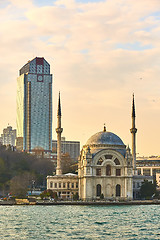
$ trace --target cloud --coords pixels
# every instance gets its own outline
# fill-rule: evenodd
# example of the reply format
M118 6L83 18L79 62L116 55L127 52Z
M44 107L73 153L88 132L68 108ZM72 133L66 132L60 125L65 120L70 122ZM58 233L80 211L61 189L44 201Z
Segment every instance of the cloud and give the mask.
M18 8L27 9L29 9L33 7L33 1L31 0L27 0L22 2L21 0L9 0L7 1L11 3L10 4Z
M0 129L6 127L8 120L15 127L16 112L12 110L16 108L13 99L16 95L16 79L18 75L18 70L30 59L37 56L43 56L51 65L51 72L54 73L54 85L53 89L54 103L54 111L56 111L57 105L57 93L59 89L62 91L62 98L63 114L64 133L68 139L79 139L84 143L91 134L102 129L99 128L105 121L108 126L109 130L115 132L121 136L124 141L130 142L130 136L129 132L130 124L130 107L131 95L134 90L138 106L137 108L139 119L141 119L143 114L147 116L144 124L140 125L142 129L146 129L150 118L146 113L149 111L159 117L160 107L158 99L160 85L159 78L160 72L159 68L160 44L160 21L158 17L160 15L157 11L160 6L159 0L143 0L139 1L125 0L111 0L85 3L73 0L60 0L41 7L37 6L35 1L30 0L23 2L19 0L10 0L7 4L0 8L0 21L4 24L1 24L0 35L1 52L0 67L1 100L0 103L1 113L4 118L3 122L1 122ZM140 145L141 149L137 152L147 153L149 148L147 142L141 137L145 143ZM158 145L155 143L151 151L156 151L152 154L158 154ZM53 124L55 129L56 115L55 114ZM152 121L153 132L156 129L155 125ZM156 100L154 103L152 99Z

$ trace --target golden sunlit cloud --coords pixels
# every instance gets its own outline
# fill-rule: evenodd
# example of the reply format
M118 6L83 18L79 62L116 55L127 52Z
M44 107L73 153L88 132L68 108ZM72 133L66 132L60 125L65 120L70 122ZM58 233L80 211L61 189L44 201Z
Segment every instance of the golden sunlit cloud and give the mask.
M72 0L67 0L51 1L50 4L37 5L36 1L28 0L22 3L20 0L9 0L4 4L0 4L0 19L1 23L0 38L1 49L0 70L0 103L1 115L0 128L1 132L8 122L14 127L16 127L16 80L19 70L28 60L38 56L43 56L51 64L51 72L54 76L53 93L54 108L53 127L53 138L57 138L54 130L56 126L56 117L57 99L58 91L61 89L63 122L64 134L68 140L80 140L83 145L91 135L98 131L102 131L104 121L109 131L112 131L120 136L125 144L131 143L131 138L129 130L131 126L131 102L133 90L135 92L136 108L136 120L138 131L138 139L137 146L138 152L142 155L159 154L158 134L160 135L159 123L160 115L160 94L159 96L160 83L159 79L160 73L160 20L158 11L160 4L159 0L143 0L139 1L125 0L112 0L83 3Z

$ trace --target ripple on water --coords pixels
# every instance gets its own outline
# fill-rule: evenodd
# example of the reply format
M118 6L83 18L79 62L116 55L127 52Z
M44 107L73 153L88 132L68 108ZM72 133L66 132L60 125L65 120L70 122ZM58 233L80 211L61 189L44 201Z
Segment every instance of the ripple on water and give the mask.
M160 239L159 226L159 220L160 210L159 206L154 205L152 206L44 206L33 206L29 207L27 206L0 206L0 233L1 239L10 240L22 239L26 240L57 239L85 239L89 240L100 239L105 239L109 240L113 239L136 240L153 240Z

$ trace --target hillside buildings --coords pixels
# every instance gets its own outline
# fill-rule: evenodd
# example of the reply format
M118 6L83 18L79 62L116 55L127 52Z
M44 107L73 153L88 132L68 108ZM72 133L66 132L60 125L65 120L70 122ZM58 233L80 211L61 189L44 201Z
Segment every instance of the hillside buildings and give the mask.
M21 68L19 72L19 76L17 79L17 139L18 147L19 149L23 148L24 151L31 152L36 148L44 149L46 151L51 151L52 147L52 76L50 73L50 66L48 62L44 58L37 57L27 63ZM20 146L20 142L21 144L23 139L23 146Z
M140 195L140 189L143 181L145 180L150 181L153 183L153 180L156 180L158 188L160 187L160 157L156 156L151 156L149 157L139 157L136 159L137 173L138 173L136 177L134 182L133 187L135 190L137 197L141 196ZM139 180L142 179L141 181Z
M160 157L156 156L151 156L149 157L137 157L136 166L137 164L138 175L151 176L156 176L157 173L160 173Z
M12 129L12 127L10 126L6 126L8 127L3 129L3 134L1 134L0 140L1 144L8 146L8 145L15 146L16 134L16 129Z

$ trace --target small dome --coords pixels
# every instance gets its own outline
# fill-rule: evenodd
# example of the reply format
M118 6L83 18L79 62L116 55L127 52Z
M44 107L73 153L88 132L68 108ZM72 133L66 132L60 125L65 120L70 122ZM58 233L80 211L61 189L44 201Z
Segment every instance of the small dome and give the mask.
M86 145L90 145L94 144L98 145L100 144L115 145L120 145L120 146L124 145L123 141L115 134L111 132L105 131L101 131L103 132L99 132L90 137L87 142Z

